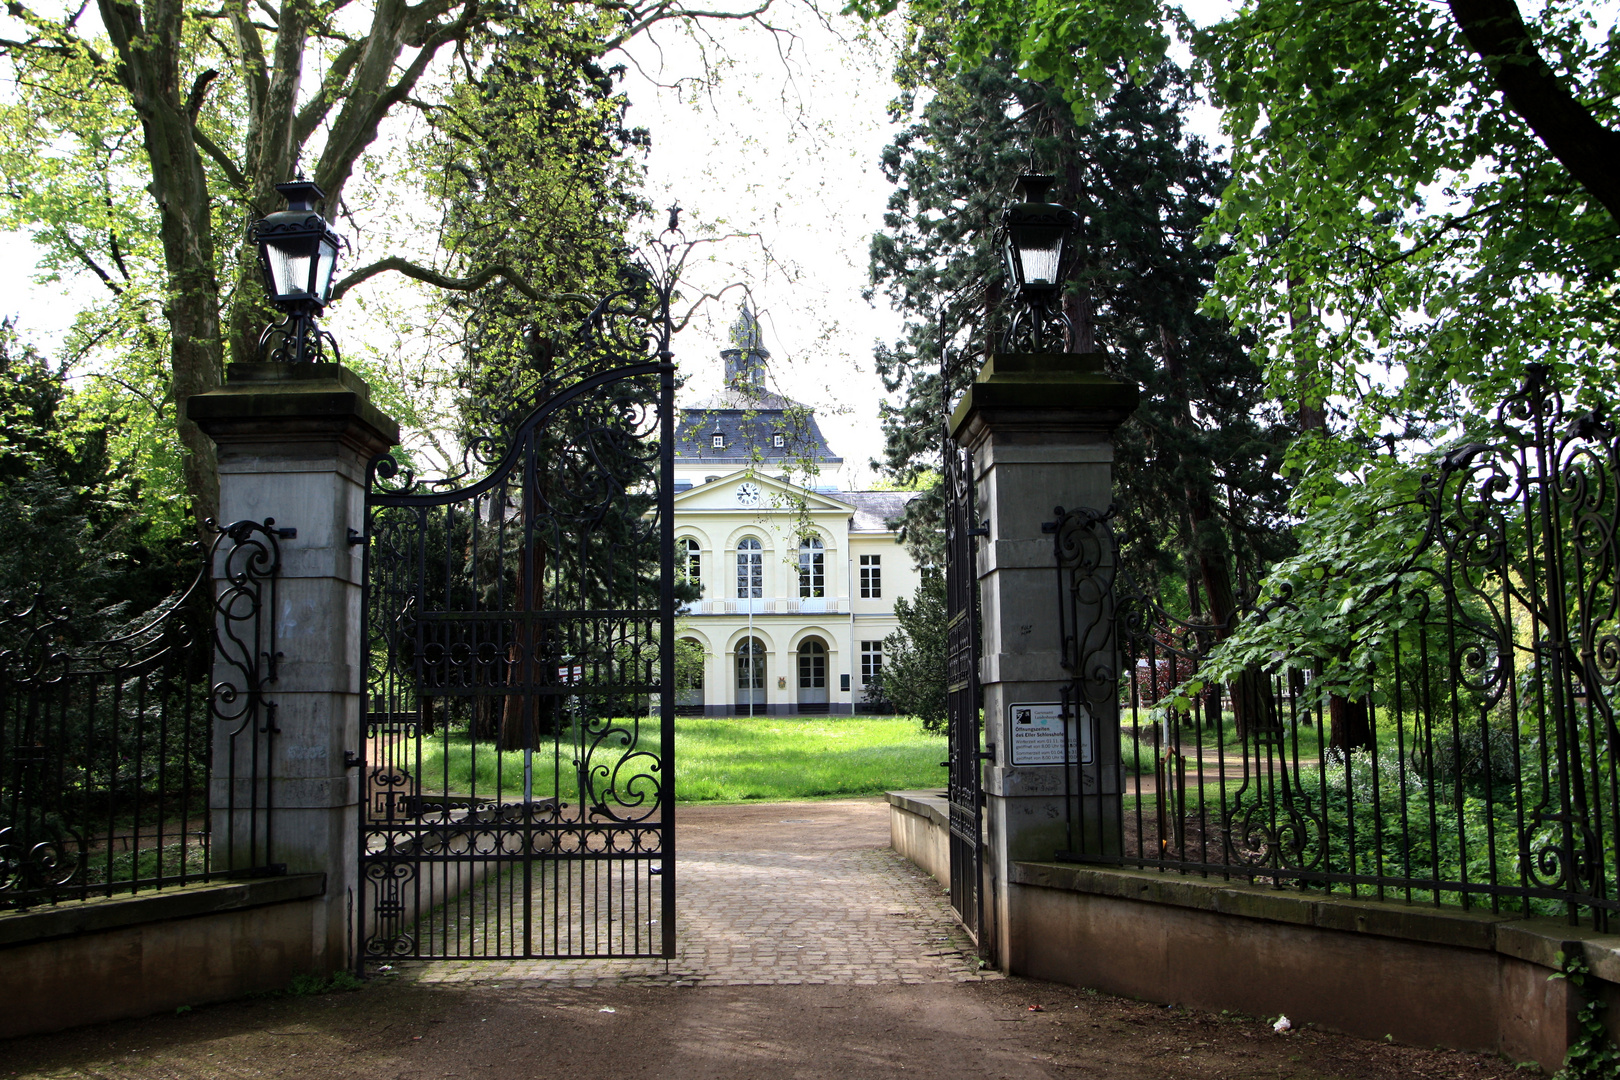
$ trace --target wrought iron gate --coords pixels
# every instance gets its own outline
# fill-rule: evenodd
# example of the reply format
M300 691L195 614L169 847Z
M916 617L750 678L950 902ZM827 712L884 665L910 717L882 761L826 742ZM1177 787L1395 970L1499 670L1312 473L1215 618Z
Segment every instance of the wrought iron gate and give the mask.
M947 716L949 753L950 891L952 907L983 950L987 943L980 934L983 921L981 735L978 629L978 591L973 538L984 533L977 525L971 455L947 436L944 441L947 621Z
M367 505L368 714L361 763L366 787L360 839L362 893L357 912L360 964L396 958L672 957L675 949L673 816L674 590L672 501L674 376L667 288L645 287L604 300L554 358L531 363L533 408L501 437L475 440L460 477L423 482L392 456L374 462Z

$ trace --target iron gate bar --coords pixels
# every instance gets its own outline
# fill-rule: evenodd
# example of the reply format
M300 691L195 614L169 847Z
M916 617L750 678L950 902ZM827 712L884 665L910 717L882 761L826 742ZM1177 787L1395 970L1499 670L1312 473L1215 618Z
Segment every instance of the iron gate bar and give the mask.
M951 906L986 956L990 941L983 933L983 809L978 626L979 611L974 538L986 531L976 526L971 455L947 436L945 442L946 529L948 794L950 843Z
M551 393L510 431L510 443L479 479L462 487L426 491L407 473L404 491L371 491L364 540L366 659L383 697L370 715L360 757L368 792L361 827L362 901L357 912L357 963L398 956L672 957L675 951L673 533L674 370L667 289L657 325L657 361L610 366ZM469 791L450 791L450 730L465 721ZM650 557L653 531L642 527L647 511L657 513L657 607L635 602L650 586L634 552ZM583 429L556 428L567 441L555 457L545 457L539 444L567 409L577 409ZM644 742L638 705L651 693L658 703L658 754ZM509 771L502 757L514 715L520 721L523 765ZM424 786L425 743L430 734L443 747L433 792ZM611 598L628 591L629 605L564 607L569 596ZM628 529L627 538L597 536L604 515ZM565 487L580 467L591 469L584 495ZM480 780L476 762L494 753L493 781ZM389 457L371 470L381 480L400 475ZM378 624L385 588L398 614ZM442 558L428 549L440 527L447 546ZM637 452L651 443L658 447L657 471L649 475L651 455ZM663 920L657 937L648 934L653 913ZM656 661L642 651L656 639ZM536 779L552 792L536 797Z

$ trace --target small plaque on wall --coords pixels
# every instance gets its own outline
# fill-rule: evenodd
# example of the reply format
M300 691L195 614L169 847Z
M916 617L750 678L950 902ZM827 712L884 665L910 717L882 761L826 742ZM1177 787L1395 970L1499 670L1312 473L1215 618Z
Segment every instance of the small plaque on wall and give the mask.
M1015 703L1008 706L1008 714L1011 748L1011 764L1016 765L1061 765L1065 762L1087 764L1092 763L1091 717L1083 705L1075 706L1076 720L1071 722L1067 734L1067 756L1064 743L1063 705L1057 702L1040 703Z

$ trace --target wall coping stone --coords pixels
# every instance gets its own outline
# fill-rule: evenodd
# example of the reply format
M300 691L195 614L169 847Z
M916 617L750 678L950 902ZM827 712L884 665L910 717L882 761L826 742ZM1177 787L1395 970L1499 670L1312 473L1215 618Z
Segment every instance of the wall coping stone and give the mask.
M947 793L931 790L929 791L893 791L886 793L891 807L897 807L914 815L928 819L935 825L942 828L949 828L949 803Z
M1064 863L1013 862L1009 873L1011 883L1185 908L1223 915L1431 944L1495 952L1556 970L1556 952L1583 956L1595 976L1609 982L1620 983L1620 934L1605 933L1554 919L1436 907L1432 905L1309 893L1146 870L1106 868Z
M261 878L208 882L124 896L95 898L0 914L0 949L56 938L107 931L161 921L189 918L320 896L326 892L326 874L314 873Z

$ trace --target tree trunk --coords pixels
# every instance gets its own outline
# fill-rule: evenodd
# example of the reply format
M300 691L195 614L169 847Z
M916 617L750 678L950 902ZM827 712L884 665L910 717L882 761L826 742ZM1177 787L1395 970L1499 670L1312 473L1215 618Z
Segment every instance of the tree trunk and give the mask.
M147 5L144 25L142 9L112 0L99 0L99 12L118 56L117 73L142 124L144 146L152 168L151 192L160 209L160 231L169 288L166 307L171 332L170 353L179 438L184 450L183 475L198 533L206 544L213 539L207 522L219 516L217 464L213 442L185 415L189 397L218 387L221 375L220 297L215 271L212 208L204 165L193 132L193 118L208 81L200 78L188 101L182 101L179 74L184 12L181 0L155 0Z
M1329 747L1346 752L1358 749L1370 749L1372 745L1372 733L1369 708L1365 698L1354 700L1335 695L1329 698L1329 716L1330 724Z
M508 680L523 680L527 668L527 683L531 688L549 681L545 666L554 659L543 654L544 636L537 633L534 618L544 608L545 596L544 580L546 565L545 549L536 535L532 553L521 554L517 576L516 596L520 598L520 613L529 616L518 624L515 639L508 649ZM530 731L539 734L542 701L551 702L532 692L509 693L504 697L498 747L504 751L523 749L529 743Z
M1217 642L1224 641L1236 630L1238 605L1233 583L1230 549L1213 508L1211 485L1199 486L1189 482L1184 489L1192 559L1202 584L1212 631ZM1247 669L1229 689L1238 736L1277 730L1277 714L1268 679L1262 671ZM1167 373L1173 385L1179 385L1185 374L1177 347L1163 326L1158 329ZM1182 408L1174 418L1178 427L1191 431L1197 425L1185 394Z

